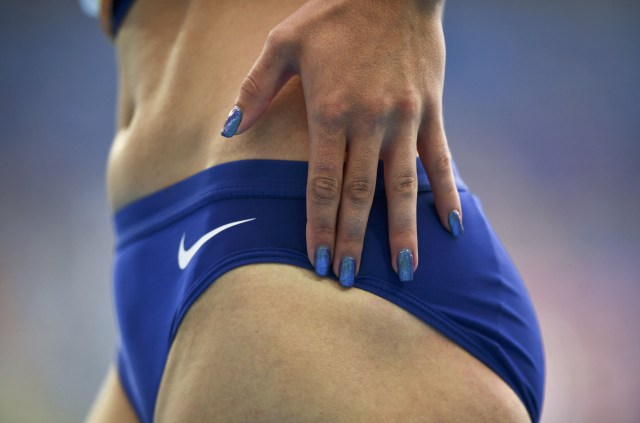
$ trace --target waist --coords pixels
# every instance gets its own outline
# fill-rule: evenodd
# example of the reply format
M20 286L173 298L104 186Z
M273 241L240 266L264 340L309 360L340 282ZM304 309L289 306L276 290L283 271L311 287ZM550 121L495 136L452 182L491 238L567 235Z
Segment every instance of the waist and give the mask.
M214 166L189 177L179 182L150 194L118 210L114 216L114 221L119 243L127 243L129 239L154 230L156 226L183 215L206 204L222 199L240 196L251 197L282 197L305 198L308 167L308 163L303 161L275 160L261 159L263 160L244 160L229 162ZM419 192L431 192L431 187L420 160L416 158ZM383 164L380 160L377 171L376 196L384 194L384 183ZM467 186L460 176L454 162L453 164L457 190L466 191Z
M123 23L115 41L120 79L117 130L108 161L108 190L112 209L116 210L136 199L183 179L213 165L234 160L266 158L270 159L307 160L306 110L299 78L292 79L278 95L267 112L251 130L232 140L223 139L219 134L228 113L233 105L241 84L259 55L270 30L292 13L302 4L302 0L221 1L189 0L136 0Z
M214 113L207 117L183 119L180 113L168 112L156 115L150 112L145 115L117 134L112 145L107 166L108 193L112 210L116 210L144 196L182 180L203 170L223 163L251 159L271 159L307 161L309 154L309 141L303 95L297 78L290 82L274 100L271 107L251 129L243 134L230 139L220 136L220 130L228 112ZM220 100L215 103L233 106L233 97L227 101Z

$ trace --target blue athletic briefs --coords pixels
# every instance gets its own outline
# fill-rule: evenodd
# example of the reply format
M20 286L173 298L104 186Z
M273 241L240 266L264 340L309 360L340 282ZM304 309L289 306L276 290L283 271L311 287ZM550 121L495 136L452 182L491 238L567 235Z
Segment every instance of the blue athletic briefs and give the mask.
M114 293L119 335L118 369L125 391L142 422L151 422L159 386L170 347L183 318L196 299L220 276L233 268L250 263L284 263L313 270L306 253L306 182L308 167L306 162L271 160L243 160L215 166L128 205L115 214L114 222L117 238L114 271ZM387 210L381 162L378 171L378 181L366 232L360 270L354 286L380 296L413 314L479 359L503 379L521 399L535 423L539 420L543 397L545 369L542 342L536 316L527 291L512 262L484 216L479 200L468 191L456 172L456 182L461 196L465 233L456 239L442 227L435 210L432 193L421 163L417 160L419 179L418 210L418 235L420 263L412 282L402 283L391 266L388 235Z
M134 0L112 0L110 13L111 13L111 32L115 37L127 14L134 2Z

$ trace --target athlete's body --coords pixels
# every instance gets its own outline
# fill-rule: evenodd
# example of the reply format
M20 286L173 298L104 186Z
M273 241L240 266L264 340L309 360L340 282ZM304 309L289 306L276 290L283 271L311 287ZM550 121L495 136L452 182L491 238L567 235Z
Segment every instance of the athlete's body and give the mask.
M158 396L155 417L158 421L212 421L309 422L313 421L530 422L527 411L514 391L483 363L409 313L385 300L360 289L343 290L333 280L320 278L305 269L279 264L253 264L232 270L216 280L187 313L171 349ZM261 51L270 30L306 2L302 0L217 1L137 0L115 40L121 80L118 111L118 129L108 162L108 191L113 210L216 164L249 158L264 158L305 161L309 159L309 137L304 96L299 77L294 77L276 97L267 113L250 130L230 140L220 136L220 128L236 98L238 89ZM89 417L90 423L138 421L112 369Z

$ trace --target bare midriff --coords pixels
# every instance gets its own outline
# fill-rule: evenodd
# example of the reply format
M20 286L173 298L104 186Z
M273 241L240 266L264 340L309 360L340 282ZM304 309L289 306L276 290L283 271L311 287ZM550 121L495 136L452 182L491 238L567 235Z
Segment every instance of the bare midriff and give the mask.
M374 295L358 289L344 290L331 279L320 279L307 270L276 264L258 264L241 267L221 276L192 307L179 330L163 375L156 411L157 421L222 421L253 421L249 409L271 421L528 421L526 411L514 392L486 366L411 314ZM114 212L133 201L212 166L236 160L260 158L308 161L308 132L304 97L299 78L295 76L277 96L264 116L248 131L229 140L219 133L241 85L261 51L270 30L304 4L305 0L136 0L115 40L120 78L117 131L108 162L108 195ZM275 389L256 389L256 381Z
M285 86L259 121L248 131L231 139L221 137L220 131L235 100L241 84L259 55L270 30L303 4L304 0L235 0L231 1L183 0L138 0L134 4L115 40L120 78L117 133L112 146L108 166L108 193L113 210L216 164L243 159L265 158L288 160L308 160L307 117L300 78L295 77Z

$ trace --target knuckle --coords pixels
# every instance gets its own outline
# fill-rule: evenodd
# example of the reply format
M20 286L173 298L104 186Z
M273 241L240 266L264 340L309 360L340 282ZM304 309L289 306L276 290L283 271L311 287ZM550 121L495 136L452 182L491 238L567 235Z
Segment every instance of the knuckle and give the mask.
M392 193L403 198L408 198L416 194L417 190L418 183L417 176L414 172L407 171L395 176L392 181L391 185Z
M267 41L270 45L277 44L281 39L283 31L282 30L280 26L276 26L270 30L267 36Z
M433 176L440 177L448 175L451 171L451 158L448 149L443 149L436 155L432 159L431 171Z
M361 115L366 121L369 125L377 126L384 123L387 119L392 109L389 100L385 99L373 99L367 101L361 108Z
M335 221L325 216L315 218L315 220L311 226L311 229L314 235L316 235L318 239L321 239L334 236L335 230Z
M417 233L416 226L416 218L415 214L408 212L402 212L394 216L392 224L393 232L392 236L397 239L408 239L415 238Z
M405 240L404 244L406 244L408 240L415 239L417 233L414 227L408 224L407 225L398 227L394 230L393 237L400 240Z
M339 183L337 179L332 177L319 175L312 178L311 185L312 200L317 203L324 204L338 200L339 190Z
M417 97L413 95L408 95L400 98L396 103L396 109L400 116L404 117L409 118L413 117L419 114L421 105Z
M259 99L261 91L260 85L256 77L251 73L244 79L241 85L241 91L252 99Z
M288 36L288 31L282 25L278 25L270 30L267 37L267 42L269 46L278 46L282 44L287 40Z
M277 54L286 52L290 50L294 45L295 35L295 31L288 27L283 25L279 25L271 29L267 37L267 46L272 52Z
M345 224L341 226L340 235L340 241L344 243L353 244L361 246L365 233L365 229L366 223L360 219L356 218L355 219L351 219Z
M374 190L374 185L371 177L366 175L362 175L354 178L349 182L345 188L345 195L353 205L360 207L365 206L368 202L372 195Z
M343 102L335 101L329 101L322 103L313 117L315 122L320 125L331 128L338 128L343 127L346 121L347 109Z

